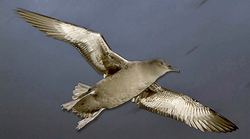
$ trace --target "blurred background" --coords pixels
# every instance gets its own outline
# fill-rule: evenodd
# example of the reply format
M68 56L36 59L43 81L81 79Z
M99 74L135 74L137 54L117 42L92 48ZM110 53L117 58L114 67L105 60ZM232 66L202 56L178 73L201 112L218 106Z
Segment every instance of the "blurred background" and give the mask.
M0 7L0 91L0 126L0 139L12 139L23 138L27 139L64 138L78 139L99 138L109 139L114 138L125 139L129 138L133 139L168 138L174 139L183 138L200 138L205 139L218 138L223 139L248 138L250 134L248 127L250 123L249 117L250 81L250 0L222 0L218 1L212 0L160 0L156 1L146 0L57 0L30 0L14 1L0 0ZM22 8L59 19L71 23L91 29L102 34L113 51L129 60L145 60L155 58L165 59L174 67L178 67L182 73L170 73L156 81L164 87L187 95L197 100L221 114L238 126L240 130L230 133L204 133L176 120L160 116L138 108L136 104L129 102L117 108L103 112L98 119L88 125L79 133L75 128L81 118L72 113L61 110L60 105L70 100L75 86L80 82L85 84L92 85L102 79L102 75L98 74L72 46L64 42L47 37L43 33L32 27L17 15L13 9Z

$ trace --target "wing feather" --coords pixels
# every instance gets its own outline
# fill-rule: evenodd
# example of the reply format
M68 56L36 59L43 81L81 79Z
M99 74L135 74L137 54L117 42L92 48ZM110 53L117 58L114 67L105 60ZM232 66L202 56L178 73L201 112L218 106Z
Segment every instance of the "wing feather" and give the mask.
M190 126L200 130L204 132L206 131L213 132L231 132L239 128L227 119L214 111L208 107L205 106L200 103L194 99L185 95L163 88L154 82L150 87L138 96L132 100L133 102L137 103L140 107L163 116L167 116L183 122Z
M22 9L16 9L17 13L29 23L40 31L45 32L46 35L59 40L65 41L73 45L80 53L99 73L103 74L107 74L111 71L116 72L121 69L121 62L126 62L126 60L112 51L107 44L101 34L90 30L86 28L75 25L55 19L47 16L32 12ZM112 55L116 57L111 57L108 55L112 54Z

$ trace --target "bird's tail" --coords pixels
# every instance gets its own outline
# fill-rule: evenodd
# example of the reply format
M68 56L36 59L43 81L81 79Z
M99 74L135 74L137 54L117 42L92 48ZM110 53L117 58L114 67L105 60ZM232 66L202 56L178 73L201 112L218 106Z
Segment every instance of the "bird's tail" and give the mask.
M62 110L63 109L69 110L68 111L72 109L77 102L81 100L80 98L82 98L88 94L88 89L89 91L90 86L80 83L75 87L75 90L73 92L72 101L65 103L60 106L62 106Z
M85 84L79 83L76 87L75 85L75 90L73 92L72 100L75 100L84 96L88 93L88 91L90 88L91 87Z

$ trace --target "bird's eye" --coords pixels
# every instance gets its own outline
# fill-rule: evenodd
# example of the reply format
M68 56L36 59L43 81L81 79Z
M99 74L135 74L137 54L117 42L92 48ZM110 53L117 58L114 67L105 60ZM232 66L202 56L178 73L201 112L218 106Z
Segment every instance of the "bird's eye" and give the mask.
M164 63L162 62L159 64L164 65Z

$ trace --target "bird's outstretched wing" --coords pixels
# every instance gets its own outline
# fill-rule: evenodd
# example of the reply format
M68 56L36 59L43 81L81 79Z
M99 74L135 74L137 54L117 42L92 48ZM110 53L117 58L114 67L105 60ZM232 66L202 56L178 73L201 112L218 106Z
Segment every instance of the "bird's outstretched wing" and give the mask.
M101 34L82 27L65 22L46 16L36 13L32 12L22 9L17 9L16 12L29 23L36 28L41 31L45 32L46 35L54 38L65 41L73 45L81 54L99 73L104 74L114 73L121 69L121 67L126 60L112 51L107 44Z
M208 107L205 106L188 96L166 89L162 87L156 83L153 83L150 87L138 96L131 100L139 105L138 106L154 113L159 114L163 116L167 116L186 123L190 126L200 130L204 132L206 131L213 132L231 132L239 128L224 117L220 115Z

